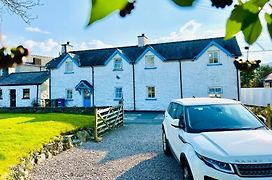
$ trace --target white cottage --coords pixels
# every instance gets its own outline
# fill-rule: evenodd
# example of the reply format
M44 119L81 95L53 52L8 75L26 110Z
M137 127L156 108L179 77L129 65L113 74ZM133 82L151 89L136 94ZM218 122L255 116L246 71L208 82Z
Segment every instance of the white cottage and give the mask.
M138 46L131 46L101 49L78 51L65 51L58 57L49 62L47 66L50 71L50 99L64 98L68 107L75 106L80 107L117 105L122 99L126 110L165 110L170 100L177 98L190 97L223 97L233 99L239 99L240 86L239 79L239 73L234 66L233 62L236 57L241 56L241 51L235 38L226 41L222 38L201 39L197 40L152 44L147 44L147 39L144 35L138 36ZM70 48L63 47L63 51L72 48L70 44L65 44Z
M0 78L0 107L31 107L38 103L40 104L44 99L49 99L49 72L47 71L44 71L40 72L29 72L13 73Z

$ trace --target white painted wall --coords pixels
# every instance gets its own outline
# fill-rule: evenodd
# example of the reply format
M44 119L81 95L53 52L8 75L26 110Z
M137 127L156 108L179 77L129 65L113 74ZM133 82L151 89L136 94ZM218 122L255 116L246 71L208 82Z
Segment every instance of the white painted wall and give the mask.
M95 91L95 105L98 106L107 106L116 105L120 102L118 100L114 100L114 88L117 87L122 87L123 91L124 104L124 108L127 110L133 110L133 98L132 69L132 65L128 63L125 59L122 59L123 69L123 71L117 71L113 70L114 68L114 59L117 58L121 58L121 56L117 54L109 61L107 65L103 66L95 66L95 75L94 73L95 81L94 85ZM119 75L120 79L115 78Z
M135 86L136 86L135 90L136 96L136 110L165 110L171 100L176 98L180 98L180 92L179 69L179 65L178 61L164 62L156 56L155 56L154 60L156 69L145 69L145 55L144 57L138 61L135 65ZM147 86L155 86L156 96L156 100L147 100ZM150 50L146 55L154 55Z
M220 50L216 46L211 46L200 58L194 61L182 61L182 68L183 90L183 97L208 97L208 88L215 86L223 87L223 97L231 99L238 99L237 86L237 82L236 69L233 63L234 58L227 56L223 51L219 51L219 62L223 65L212 66L208 66L209 62L208 52L212 50Z
M32 107L32 103L35 99L36 101L37 91L37 85L29 85L25 86L2 86L0 87L2 90L3 95L3 99L0 100L0 107L10 107L10 97L9 92L10 94L10 89L15 89L16 91L16 107ZM23 95L23 89L30 89L30 99L22 99Z
M271 104L272 106L272 88L242 88L241 91L241 102L248 105L265 106L267 106L267 104Z
M81 94L80 95L78 91L75 91L75 88L78 83L82 80L87 80L91 85L92 83L92 68L90 67L78 67L74 62L73 67L74 72L70 74L66 74L65 71L65 63L64 63L57 69L55 69L51 70L51 99L55 99L62 98L66 99L66 89L72 89L73 91L73 100L66 101L66 105L67 107L71 107L75 106L82 107L83 105L83 98ZM72 61L69 57L66 61Z

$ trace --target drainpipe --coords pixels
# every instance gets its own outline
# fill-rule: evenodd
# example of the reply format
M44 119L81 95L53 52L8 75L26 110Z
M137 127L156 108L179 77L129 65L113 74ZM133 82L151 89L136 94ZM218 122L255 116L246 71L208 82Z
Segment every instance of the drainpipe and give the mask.
M133 61L132 66L132 68L133 72L132 70L133 74L133 110L136 111L136 100L135 85L135 65Z
M38 104L39 94L39 85L37 85L37 92L36 97L36 101Z
M240 101L240 86L239 75L239 71L236 67L236 71L237 83L237 89L238 101Z
M95 90L94 85L95 81L94 83L95 78L94 80L94 73L95 75L94 71L94 67L92 66L91 65L92 71L92 79L93 91L92 98L93 96L92 101L93 107L95 105L94 102L95 102L94 100L95 94L94 96L95 91L94 88Z
M182 67L181 60L179 60L179 72L180 86L180 98L183 98L183 94L182 85Z
M52 84L51 79L51 69L49 69L49 99L51 102L51 91L52 85L51 82ZM50 102L50 104L51 104L51 103Z

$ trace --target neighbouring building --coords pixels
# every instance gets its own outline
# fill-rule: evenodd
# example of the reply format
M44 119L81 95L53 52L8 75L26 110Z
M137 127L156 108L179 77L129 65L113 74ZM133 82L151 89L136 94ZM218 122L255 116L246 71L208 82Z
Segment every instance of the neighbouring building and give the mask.
M31 55L26 58L26 59L22 64L14 66L15 67L4 68L6 69L0 69L0 76L3 76L16 72L16 73L21 72L32 72L41 71L45 71L46 69L45 65L51 60L54 58L50 57L37 55Z
M272 88L272 73L268 75L264 80L264 87L271 88Z
M138 37L138 46L133 46L77 51L73 51L70 44L64 44L62 54L48 63L47 66L50 72L50 98L55 99L64 98L66 106L71 107L75 106L80 107L117 105L120 101L124 101L125 110L165 110L171 99L187 97L223 97L233 99L239 99L240 84L239 82L240 76L233 63L235 58L241 56L241 51L235 38L224 42L224 38L215 38L163 43L153 44L148 44L148 40L144 34Z
M4 76L0 78L0 107L30 107L38 105L44 105L44 101L45 99L49 99L49 72L47 71L42 71L40 72L30 72L12 73L8 75Z

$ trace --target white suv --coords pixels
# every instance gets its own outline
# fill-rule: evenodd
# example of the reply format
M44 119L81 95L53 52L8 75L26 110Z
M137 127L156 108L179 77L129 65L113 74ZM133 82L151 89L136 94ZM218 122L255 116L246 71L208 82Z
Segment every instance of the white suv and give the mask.
M189 98L185 99L173 100L170 104L168 109L165 113L165 117L162 126L163 151L168 155L173 154L180 163L183 171L183 178L191 180L213 180L217 179L222 180L251 179L272 179L272 132L264 124L261 120L239 102L227 99L209 98Z

